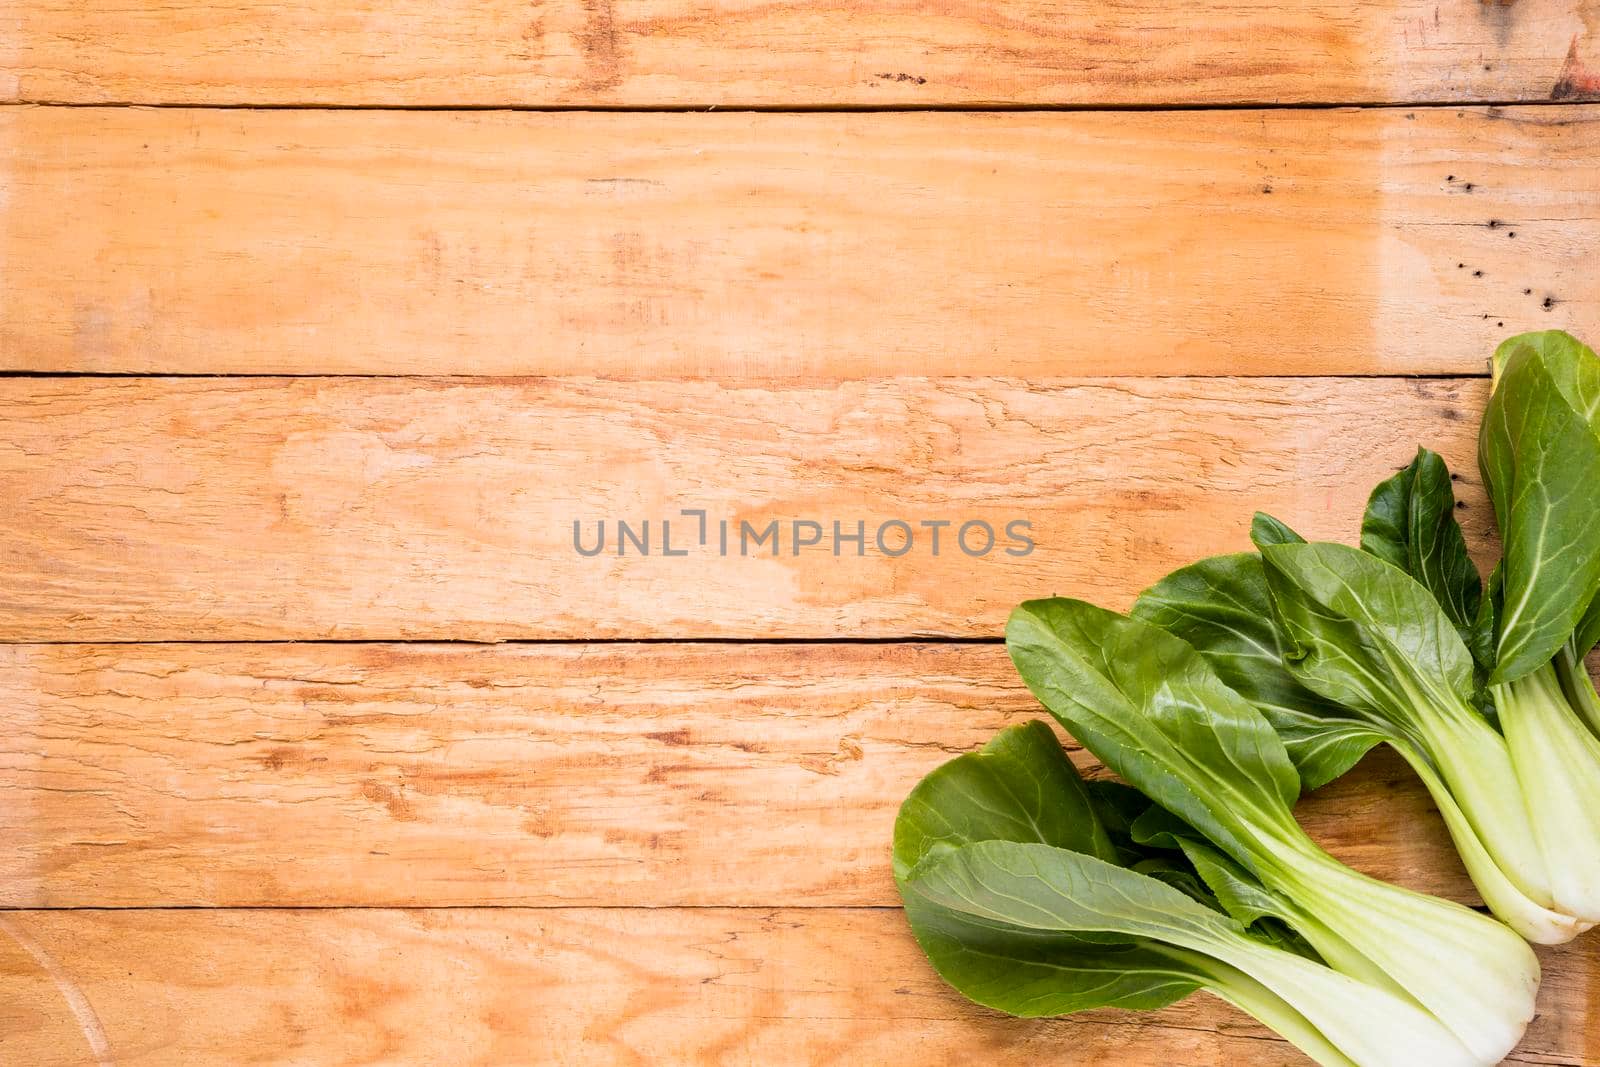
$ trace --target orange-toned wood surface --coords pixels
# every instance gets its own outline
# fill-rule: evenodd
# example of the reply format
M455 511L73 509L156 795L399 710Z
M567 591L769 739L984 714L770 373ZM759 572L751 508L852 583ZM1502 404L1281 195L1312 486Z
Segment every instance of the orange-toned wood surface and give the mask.
M544 380L11 378L0 383L0 496L11 510L0 535L7 571L0 635L13 641L314 639L500 639L998 636L1013 605L1033 594L1085 595L1121 608L1166 571L1204 555L1245 549L1253 510L1266 509L1312 536L1354 538L1368 491L1428 442L1462 474L1463 521L1482 548L1490 521L1474 467L1476 425L1487 379L882 380L826 385ZM913 526L914 550L893 558L873 543L881 523L897 518ZM978 559L958 550L959 524L988 521L996 546ZM618 538L618 520L654 530L650 556ZM823 542L794 552L794 521L818 522ZM742 522L758 533L779 520L777 551L740 538ZM833 538L833 521L847 534L865 522L865 554ZM605 520L606 550L587 558L574 547L574 521L588 550ZM1012 521L1031 522L1032 554L1003 533ZM949 521L936 558L925 522ZM662 555L661 521L672 522L675 557ZM708 510L707 544L697 542L697 508ZM904 534L889 528L884 545L898 551ZM981 528L971 529L969 550L984 546ZM726 558L716 523L730 528Z
M922 775L1012 723L1043 715L999 645L220 645L0 646L0 705L10 709L12 751L0 768L1 905L19 907L494 905L896 905L888 859L892 825L900 801ZM1351 777L1306 799L1304 825L1340 857L1378 876L1476 902L1424 792L1397 758L1374 757Z
M1556 327L1600 333L1600 106L1535 108L1000 114L597 114L12 108L0 112L0 263L9 264L0 316L0 367L28 371L680 375L856 378L876 375L1481 374L1493 345L1509 332Z
M1244 545L1251 510L1265 506L1314 536L1352 537L1366 490L1428 442L1459 470L1464 523L1482 560L1494 551L1472 457L1487 354L1506 333L1553 326L1600 338L1600 6L1592 0L1234 0L1204 8L1165 0L1015 0L960 4L636 0L83 3L24 0L0 7L0 1063L33 1065L978 1064L1144 1067L1287 1067L1298 1055L1241 1014L1200 995L1161 1013L1018 1022L971 1006L942 986L911 942L887 872L889 824L919 774L1037 710L992 640L1016 600L1053 591L1120 606L1172 565ZM1427 800L1399 762L1380 753L1300 807L1306 826L1350 864L1418 888L1474 901ZM1600 962L1593 937L1547 953L1539 1016L1509 1063L1600 1067ZM868 556L817 548L752 558L660 555L661 518L681 545L697 506L715 519L867 522ZM870 529L886 519L1031 521L1032 556L986 556L876 553ZM571 547L572 519L611 523L612 551L586 559ZM616 520L652 520L653 555L614 555Z
M1431 0L1310 1L1234 0L1200 6L1172 0L1013 0L960 4L650 0L482 0L364 0L333 6L311 0L240 0L224 5L178 0L155 4L106 5L40 0L8 8L0 17L1 99L28 101L426 106L898 106L1023 104L1324 103L1568 99L1600 96L1600 19L1586 0L1495 0L1437 4Z

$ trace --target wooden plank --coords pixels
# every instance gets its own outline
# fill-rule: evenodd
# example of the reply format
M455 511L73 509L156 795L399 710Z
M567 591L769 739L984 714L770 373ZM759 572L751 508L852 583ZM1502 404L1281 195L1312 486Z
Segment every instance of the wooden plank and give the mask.
M1001 645L739 645L457 646L296 645L0 646L0 841L0 904L7 907L564 904L647 905L897 904L887 856L897 807L921 775L1013 722L1048 717L1023 688ZM1302 805L1306 828L1349 863L1385 879L1476 902L1425 793L1398 759L1377 758Z
M1580 0L1444 5L1427 0L1280 3L1240 0L1199 8L1169 0L1132 0L1108 7L1071 0L1010 0L979 6L853 5L827 0L798 3L554 0L533 7L507 0L441 4L417 0L370 0L333 9L310 0L247 0L221 8L194 1L107 7L49 0L16 6L0 22L3 100L86 102L479 106L854 106L979 104L1122 104L1520 100L1590 96L1598 93L1595 9Z
M0 1048L11 1062L47 1067L89 1064L91 1042L99 1042L122 1067L214 1063L863 1064L977 1063L1013 1067L1040 1063L1129 1067L1278 1067L1306 1062L1253 1021L1203 994L1154 1015L1099 1011L1059 1020L1014 1020L968 1005L943 986L919 954L897 910L544 910L488 909L432 911L160 911L7 913L0 929L21 936L27 947L0 936ZM1589 992L1597 978L1594 954L1581 944L1542 953L1546 971L1538 1016L1510 1064L1600 1064ZM90 1009L80 1024L62 991L75 992Z
M1127 375L1481 373L1493 346L1510 332L1557 326L1600 336L1600 169L1600 107L1471 110L1052 114L578 114L12 108L0 112L0 264L8 265L0 312L0 368L43 371L700 375L852 378L890 374Z
M1314 536L1353 539L1368 491L1428 442L1462 474L1463 517L1474 543L1487 548L1488 509L1475 473L1475 434L1488 383L1482 379L884 380L826 386L572 380L14 378L0 381L1 641L178 640L996 636L1016 602L1042 594L1081 595L1118 608L1170 569L1211 553L1245 550L1252 511L1264 508ZM652 528L649 556L618 536L618 521ZM704 545L684 508L708 512ZM593 552L602 519L608 536L600 555L583 557L574 542ZM663 521L676 554L663 556Z

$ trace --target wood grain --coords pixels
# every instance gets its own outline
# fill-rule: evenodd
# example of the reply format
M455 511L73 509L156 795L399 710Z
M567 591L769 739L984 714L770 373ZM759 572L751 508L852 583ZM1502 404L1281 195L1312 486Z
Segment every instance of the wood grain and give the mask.
M10 8L0 21L0 51L6 76L1 100L85 102L478 106L823 106L1424 101L1567 99L1597 94L1596 11L1581 0L1438 5L1429 0L1361 0L1355 3L1236 0L1197 8L1170 0L1128 0L1107 6L1075 0L1003 0L986 4L849 3L825 0L792 3L580 0L456 2L367 0L333 9L310 0L241 0L220 6L192 0L119 6L40 0Z
M1600 107L1382 111L976 114L585 114L13 108L0 111L0 256L7 288L0 310L0 369L98 372L695 375L851 378L890 374L1130 375L1482 373L1493 346L1509 333L1557 326L1600 337Z
M564 904L651 905L897 904L888 862L895 811L918 779L951 756L977 748L1007 724L1047 716L1022 686L1000 645L431 646L296 645L0 646L0 905L9 907ZM1476 902L1425 793L1398 759L1376 758L1301 806L1306 828L1348 863L1386 879Z
M1034 595L1080 595L1117 608L1170 569L1211 553L1245 550L1252 511L1264 508L1315 537L1354 538L1368 490L1428 443L1462 474L1463 519L1475 544L1488 549L1488 510L1475 473L1475 436L1486 380L1183 379L1019 382L1001 379L884 380L823 386L573 380L11 378L0 382L0 536L0 641L188 640L998 636L1013 605ZM996 546L974 558L954 542L965 522L989 522ZM653 524L651 555L618 538L617 521ZM794 522L818 522L823 542L794 552ZM609 532L603 553L585 558L574 547L574 521L588 550L603 519ZM1031 522L1032 553L1003 533L1012 521ZM847 536L864 523L864 551L832 537L832 522ZM707 509L707 544L697 543L694 508ZM925 522L946 522L937 557ZM674 556L662 555L662 521L671 522ZM982 527L969 528L968 551L984 548ZM729 522L728 556L721 556L717 523ZM775 520L780 544L753 540Z
M450 911L203 911L7 913L0 928L20 933L55 972L0 933L0 1045L10 1062L65 1067L88 1063L86 1033L63 1002L62 987L78 991L94 1010L89 1025L123 1067L224 1062L246 1064L654 1064L658 1063L906 1065L936 1063L1115 1065L1119 1067L1286 1067L1307 1062L1252 1021L1202 994L1152 1016L1100 1011L1060 1020L1013 1020L973 1007L944 988L918 953L897 910L486 910ZM1593 952L1580 945L1541 953L1546 969L1539 1014L1510 1064L1600 1064L1591 1006L1599 974Z

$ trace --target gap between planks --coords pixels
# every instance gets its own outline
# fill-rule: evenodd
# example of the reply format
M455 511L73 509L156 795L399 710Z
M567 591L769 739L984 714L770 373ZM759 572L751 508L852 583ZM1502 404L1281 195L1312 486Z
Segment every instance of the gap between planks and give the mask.
M918 113L963 114L1005 113L1010 114L1269 112L1364 111L1534 107L1541 108L1580 107L1598 102L1589 96L1558 99L1515 98L1405 101L1397 100L1359 100L1280 102L1265 100L1218 103L1117 103L1109 101L1065 104L1030 103L850 105L608 105L586 104L560 105L441 104L435 105L371 104L166 102L146 100L71 101L46 99L29 99L0 102L0 108L111 109L271 112L282 111L355 112L564 114L573 113L618 114L887 114Z
M235 379L288 380L345 379L368 380L431 380L443 383L487 383L516 384L558 378L638 385L650 382L624 375L498 373L310 372L261 373L252 371L174 372L0 369L0 379L181 380ZM1301 381L1321 379L1394 380L1456 380L1489 379L1488 360L1482 372L1450 371L1404 373L1355 370L1344 373L1286 371L1260 376L1221 371L1213 374L1169 372L1156 369L1121 374L1113 372L1081 376L1087 379L1135 381L1192 378L1234 378L1245 380L1266 377ZM832 384L842 380L831 375L808 378L755 374L738 376L737 381L751 385ZM861 382L924 379L927 375L879 373L846 379ZM660 381L702 381L702 375L666 375ZM1073 375L1048 375L1049 378L1070 379Z

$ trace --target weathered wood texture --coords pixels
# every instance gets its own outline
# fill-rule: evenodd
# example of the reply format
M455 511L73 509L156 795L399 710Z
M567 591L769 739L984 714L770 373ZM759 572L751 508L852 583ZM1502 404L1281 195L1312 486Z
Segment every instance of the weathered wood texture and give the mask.
M920 777L954 754L976 748L1006 724L1046 715L1024 689L1000 645L427 646L320 645L0 646L0 905L15 907L531 904L675 905L896 904L887 859L897 805ZM1476 902L1426 795L1398 759L1377 758L1302 805L1306 827L1349 863L1386 879Z
M890 374L1044 375L1482 373L1492 347L1509 332L1558 326L1600 336L1600 107L1511 109L1081 114L579 114L11 108L0 112L1 369L122 372L507 373L859 377Z
M43 0L10 7L0 19L1 99L23 101L545 106L848 106L1022 103L1095 104L1525 100L1566 99L1600 94L1600 18L1584 0L1436 4L1431 0L1361 0L1357 3L1238 0L1201 7L1170 0L1128 0L1110 5L1076 0L1007 0L970 6L807 0L796 3L578 0L455 2L368 0L335 8L309 0L103 5Z
M1266 509L1313 536L1353 539L1370 486L1410 460L1419 441L1439 450L1458 472L1468 534L1482 548L1491 525L1474 464L1476 426L1488 387L1485 379L1160 379L1022 383L1001 379L885 380L820 387L572 380L16 378L0 381L0 529L0 639L18 641L273 639L997 636L1014 604L1033 595L1081 595L1120 609L1165 571L1211 553L1245 550L1252 509ZM893 558L873 544L875 532L893 517L912 525L913 549ZM978 559L957 548L959 525L988 521L996 546ZM651 524L651 555L617 539L616 520ZM574 549L574 521L592 550L598 520L607 522L606 551L588 559ZM778 553L739 538L741 522L760 533L780 519ZM823 542L794 554L793 521L817 521ZM1025 557L1003 528L1029 520L1035 549ZM846 535L865 522L865 556L832 535L835 520ZM706 546L681 508L709 511ZM926 522L949 521L935 558ZM662 518L683 557L661 555ZM729 556L721 556L716 522L729 520ZM899 552L904 534L889 526L883 545ZM970 528L968 548L984 547L981 528Z
M40 1067L80 1067L97 1042L123 1067L206 1064L820 1064L905 1065L970 1063L1014 1067L1044 1063L1089 1067L1226 1067L1307 1062L1245 1017L1200 994L1153 1016L1102 1011L1056 1021L1010 1020L967 1004L943 987L918 953L897 910L486 910L450 911L183 911L10 913L0 918L0 930L21 934L27 948L0 935L0 1032L8 1062ZM1547 964L1538 1017L1509 1064L1600 1064L1593 996L1600 974L1593 951L1581 945L1541 953ZM63 998L65 988L90 1008L79 1021Z

